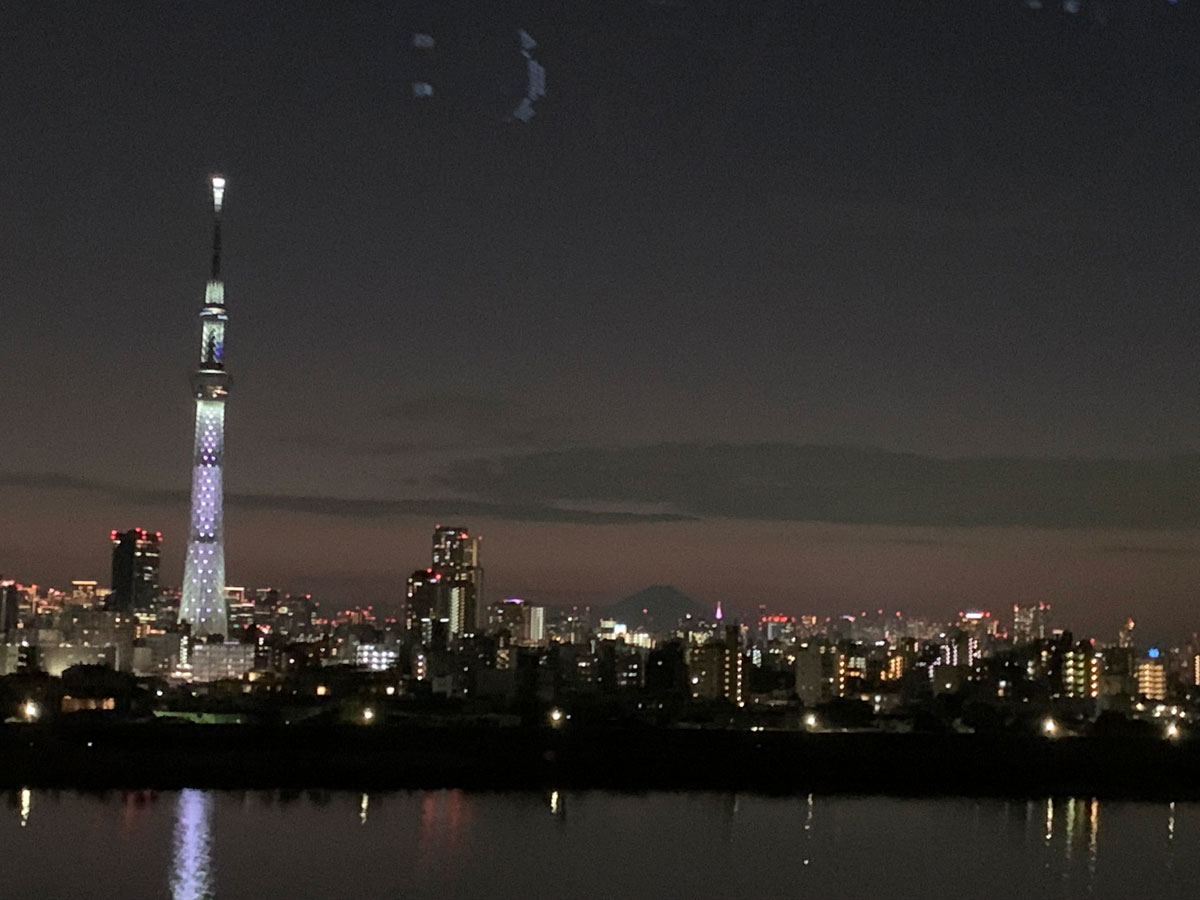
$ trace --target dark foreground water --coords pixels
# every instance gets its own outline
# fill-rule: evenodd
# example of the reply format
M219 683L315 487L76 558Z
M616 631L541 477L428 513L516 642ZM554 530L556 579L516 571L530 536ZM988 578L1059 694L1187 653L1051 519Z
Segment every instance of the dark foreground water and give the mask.
M1200 804L1152 804L1063 798L1023 801L818 797L776 798L714 794L487 794L446 791L366 795L203 792L89 795L22 790L9 794L0 821L1 896L7 900L62 898L277 900L296 898L444 898L492 900L511 898L660 898L782 897L978 898L1089 897L1192 898L1200 891Z

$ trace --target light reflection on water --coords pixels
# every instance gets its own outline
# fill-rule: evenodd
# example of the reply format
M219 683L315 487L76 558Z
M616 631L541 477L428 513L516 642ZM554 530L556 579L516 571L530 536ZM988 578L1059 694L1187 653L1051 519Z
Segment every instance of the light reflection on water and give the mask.
M174 834L174 854L170 881L173 900L210 900L213 896L213 869L211 835L213 796L205 791L186 789L178 793L177 812Z
M128 900L163 897L146 879L145 860L162 858L158 885L168 885L171 900L315 897L510 898L533 896L553 881L556 893L581 899L736 893L796 898L850 878L856 895L879 893L893 900L941 895L957 884L973 897L1185 897L1200 877L1200 803L1117 803L1084 796L1027 801L821 797L772 798L741 794L614 794L610 793L474 794L455 790L386 794L215 793L189 789L178 793L85 795L22 790L9 794L11 815L0 821L0 856L17 859L54 840L56 864L5 885L4 898L119 894ZM78 849L94 846L94 858Z

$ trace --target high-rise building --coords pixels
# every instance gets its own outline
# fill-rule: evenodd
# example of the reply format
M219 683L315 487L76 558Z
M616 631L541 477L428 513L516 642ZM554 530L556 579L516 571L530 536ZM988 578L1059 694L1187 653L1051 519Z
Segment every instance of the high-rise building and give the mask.
M399 659L399 651L393 647L389 647L382 644L359 644L355 649L355 661L356 665L375 671L384 671L395 667Z
M533 644L542 644L545 640L545 607L526 604L524 608L524 641Z
M809 640L796 645L794 668L796 693L805 706L809 706L838 697L845 696L851 660L838 647L823 640Z
M1082 641L1064 654L1063 675L1063 692L1065 696L1073 698L1094 699L1100 696L1100 678L1102 673L1101 658L1089 641Z
M0 641L10 631L16 628L19 623L21 591L13 580L0 580Z
M508 598L492 603L487 614L487 631L494 634L504 632L512 642L527 644L541 644L545 639L545 607L532 605L519 598Z
M159 569L161 553L162 532L151 532L139 527L122 532L113 529L109 534L113 545L111 591L106 603L108 610L129 614L139 611L148 611L153 607L159 593Z
M211 181L214 209L213 248L211 270L201 314L201 341L198 367L191 380L196 406L190 521L179 621L189 623L194 636L226 635L228 629L225 590L226 585L223 524L224 413L230 379L225 367L225 329L227 317L220 267L221 245L221 214L226 183L224 177L213 175Z
M905 651L897 648L893 648L888 650L885 662L881 672L881 680L896 682L900 681L910 666L908 655Z
M788 641L794 633L794 621L791 617L780 614L768 614L764 612L759 619L759 625L760 639L768 643L781 640ZM766 609L760 606L760 610Z
M189 648L188 667L183 673L194 682L210 682L225 679L241 679L255 667L255 648L253 644L226 643L216 644L196 643Z
M1150 700L1164 700L1166 696L1166 669L1159 650L1153 647L1147 653L1146 658L1138 663L1136 670L1137 688L1139 694Z
M525 612L525 602L518 598L508 598L497 601L491 605L489 612L488 630L494 633L505 630L513 640L520 640L523 636Z
M72 586L71 602L88 609L94 608L97 604L99 593L98 581L89 579L76 579L71 582Z
M981 642L996 635L999 629L999 621L990 611L978 610L968 610L960 613L957 628L961 631L970 635Z
M829 699L830 693L828 686L825 645L813 642L801 644L796 650L794 666L795 690L802 703L808 708L824 700Z
M160 588L160 594L157 605L156 615L154 619L156 629L162 631L172 630L178 619L178 610L181 603L181 590L176 587Z
M951 630L947 637L946 642L940 646L941 661L944 665L953 666L973 666L981 656L980 640L973 633L955 628Z
M405 625L408 630L418 635L422 642L428 643L432 640L433 622L442 603L440 598L443 590L442 575L431 569L418 569L410 576L407 583L407 598L405 610Z
M644 685L647 693L661 699L672 698L681 701L690 695L690 682L684 645L678 638L660 644L649 652L644 677Z
M690 651L688 664L691 675L692 696L698 699L723 699L740 707L744 705L744 668L745 662L740 643L738 626L732 625L724 628L724 640L715 639Z
M255 621L255 600L253 596L248 596L246 588L237 586L226 586L225 594L230 632L229 637L235 636L240 637L248 629L254 627Z
M1134 647L1134 633L1136 626L1135 620L1130 616L1118 632L1118 647L1126 649L1130 649Z
M436 611L436 617L448 621L450 634L455 637L471 635L480 629L480 622L483 570L478 563L478 538L472 538L464 527L437 525L433 536L432 571L442 576L441 606Z
M275 611L280 602L280 593L275 587L256 588L254 601L255 607L253 625L264 631L270 631L275 615Z
M1046 639L1051 633L1049 622L1051 604L1040 602L1035 604L1023 605L1014 605L1014 612L1013 639L1019 643Z

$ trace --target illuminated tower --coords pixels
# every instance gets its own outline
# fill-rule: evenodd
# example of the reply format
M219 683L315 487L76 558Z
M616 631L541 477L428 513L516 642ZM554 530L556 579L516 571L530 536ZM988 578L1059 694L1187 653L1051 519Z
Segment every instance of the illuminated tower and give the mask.
M214 208L212 267L200 316L202 326L199 365L191 380L196 406L190 523L179 622L189 622L194 636L227 635L223 530L223 483L224 415L229 379L224 363L224 333L227 318L220 269L220 218L226 181L222 176L214 175L211 179Z

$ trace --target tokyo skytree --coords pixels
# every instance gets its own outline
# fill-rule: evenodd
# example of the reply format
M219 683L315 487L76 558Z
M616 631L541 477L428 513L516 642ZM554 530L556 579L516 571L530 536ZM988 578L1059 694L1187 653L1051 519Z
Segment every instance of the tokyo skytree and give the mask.
M191 379L196 405L190 524L179 620L190 624L193 636L227 635L223 517L224 412L230 379L224 364L224 343L227 318L220 267L221 241L221 213L226 182L224 176L214 175L210 178L214 208L214 224L211 275L206 287L204 305L200 314L202 328L198 367Z

